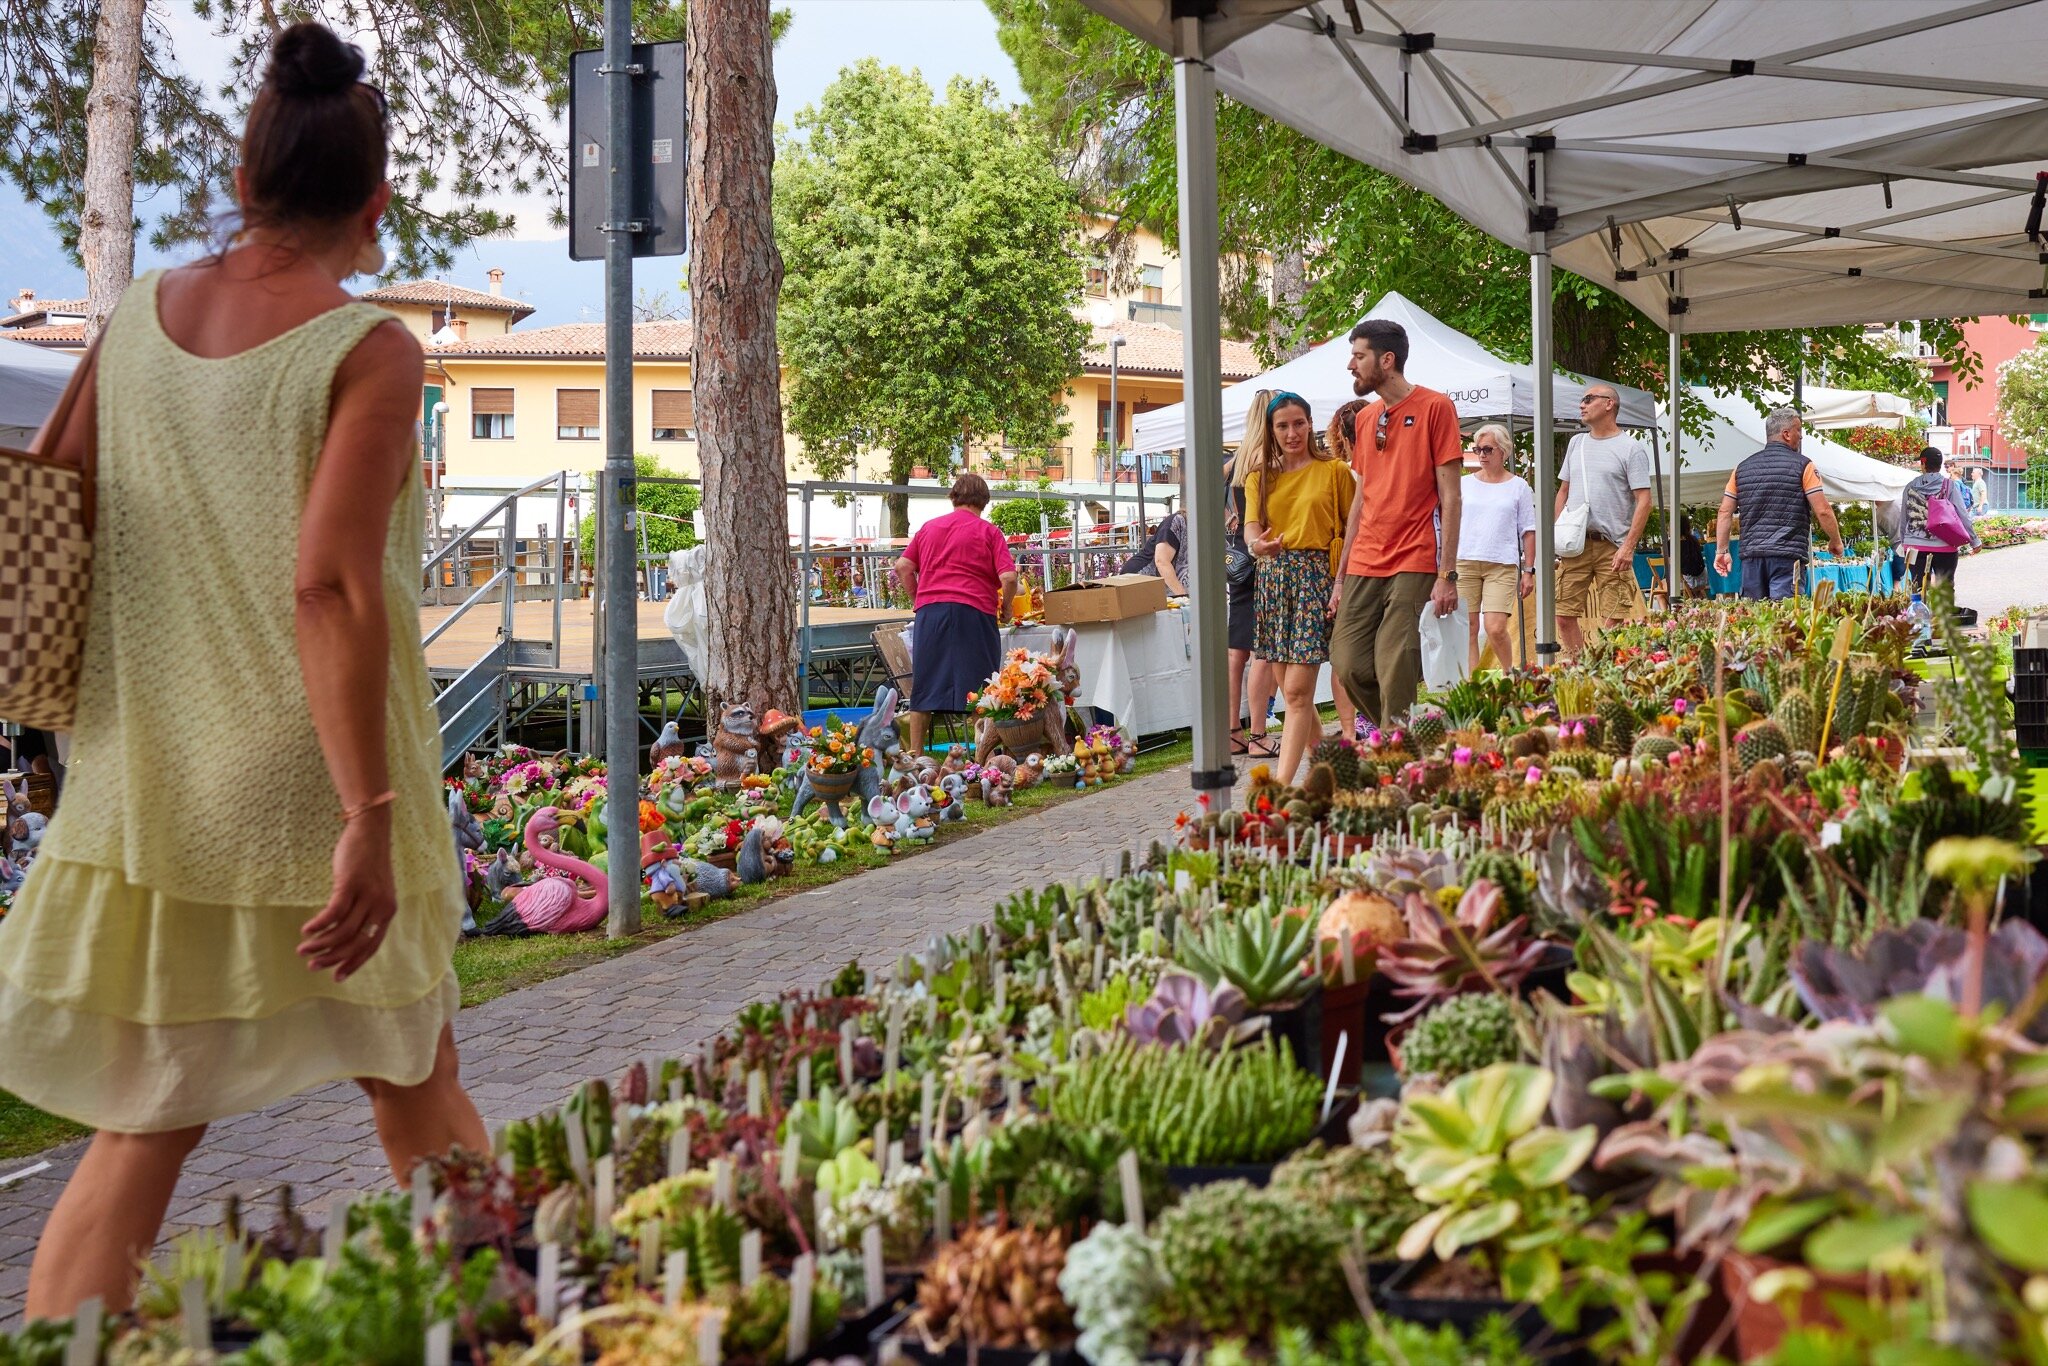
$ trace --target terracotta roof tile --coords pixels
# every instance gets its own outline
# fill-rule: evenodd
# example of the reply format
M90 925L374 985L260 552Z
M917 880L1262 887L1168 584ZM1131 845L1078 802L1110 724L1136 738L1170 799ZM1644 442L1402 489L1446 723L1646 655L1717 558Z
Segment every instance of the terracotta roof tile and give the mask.
M45 324L0 329L0 335L9 339L56 348L71 346L81 347L85 345L83 323Z
M482 291L431 280L397 281L364 294L360 298L374 303L443 306L480 311L511 313L515 322L534 313L535 309L521 301Z
M1108 372L1111 365L1109 341L1112 335L1120 332L1125 342L1117 359L1120 372L1180 377L1184 359L1184 339L1181 331L1163 326L1126 321L1107 327L1094 327L1092 340L1084 356L1084 368L1091 372ZM1221 376L1227 381L1241 380L1260 373L1263 369L1250 344L1226 339L1221 342Z
M62 300L35 300L27 310L0 319L0 328L13 328L31 324L33 319L46 319L50 314L69 315L83 315L88 306L88 299L66 299Z
M501 357L599 359L605 355L603 323L577 323L509 332L505 334L428 347L429 357L448 359ZM633 328L635 358L649 360L690 360L694 330L688 321L637 323Z

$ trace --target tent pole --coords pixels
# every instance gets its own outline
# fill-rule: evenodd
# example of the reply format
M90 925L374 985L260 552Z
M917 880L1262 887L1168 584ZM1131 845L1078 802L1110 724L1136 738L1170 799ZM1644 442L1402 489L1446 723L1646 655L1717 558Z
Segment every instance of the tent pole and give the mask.
M1664 533L1663 540L1666 551L1667 605L1674 600L1678 561L1674 553L1673 520L1664 496L1665 484L1662 475L1659 430L1653 425L1651 429L1651 450L1653 473L1653 502L1658 504L1663 515Z
M1551 257L1545 250L1530 256L1534 385L1534 469L1536 476L1537 583L1536 588L1537 662L1545 666L1555 663L1559 648L1556 641L1554 523L1557 476L1554 441L1554 370L1551 307L1552 280Z
M1667 381L1671 455L1669 497L1670 513L1667 517L1667 565L1672 569L1674 589L1681 580L1679 573L1681 545L1676 522L1684 516L1681 489L1683 461L1680 415L1682 334L1674 329L1668 337ZM1674 288L1683 288L1677 283L1678 277L1674 275ZM1674 591L1673 602L1678 599Z
M1231 788L1237 776L1229 752L1226 598L1221 541L1225 516L1221 408L1219 237L1216 173L1216 94L1213 68L1204 60L1204 36L1200 19L1185 16L1176 22L1175 100L1180 252L1183 265L1185 429L1189 583L1195 657L1192 785L1198 793Z

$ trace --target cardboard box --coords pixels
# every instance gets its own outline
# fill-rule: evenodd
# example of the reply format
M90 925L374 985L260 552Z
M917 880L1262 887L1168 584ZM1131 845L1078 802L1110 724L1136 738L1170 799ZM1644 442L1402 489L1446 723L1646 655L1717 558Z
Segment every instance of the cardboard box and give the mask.
M1080 582L1043 594L1044 620L1051 625L1114 621L1166 610L1167 595L1163 579L1155 575L1132 573L1112 575Z

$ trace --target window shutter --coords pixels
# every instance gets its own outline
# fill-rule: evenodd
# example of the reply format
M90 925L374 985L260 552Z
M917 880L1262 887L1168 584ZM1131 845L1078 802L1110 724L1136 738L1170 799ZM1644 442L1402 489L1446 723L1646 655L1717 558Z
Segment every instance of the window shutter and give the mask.
M512 415L514 390L510 388L477 388L472 390L472 411L474 415Z
M656 389L651 396L652 428L657 429L689 429L695 427L693 390L668 390Z
M599 424L599 391L595 389L557 389L558 427L596 428Z

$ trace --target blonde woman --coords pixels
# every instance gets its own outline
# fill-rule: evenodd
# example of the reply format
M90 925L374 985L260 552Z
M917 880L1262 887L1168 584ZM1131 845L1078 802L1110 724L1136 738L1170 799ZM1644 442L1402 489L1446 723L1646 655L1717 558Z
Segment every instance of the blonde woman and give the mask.
M1279 751L1267 733L1267 720L1276 685L1270 665L1253 655L1256 570L1241 582L1227 582L1228 697L1233 726L1231 753L1259 759L1277 758ZM1233 549L1250 553L1244 539L1244 478L1248 466L1235 455L1226 463L1225 476L1230 483L1225 526L1226 542ZM1259 390L1252 397L1252 409L1259 412L1272 397L1272 390Z
M1481 626L1503 670L1514 665L1513 642L1508 626L1518 600L1529 597L1534 587L1535 511L1533 490L1527 481L1506 469L1513 442L1505 426L1490 423L1477 428L1470 447L1480 460L1480 470L1465 481L1462 528L1458 566L1461 597L1469 618L1470 667L1478 668Z
M1334 573L1357 480L1347 464L1316 448L1309 404L1298 395L1282 391L1249 415L1246 438L1238 458L1245 464L1246 544L1260 563L1254 613L1254 653L1274 666L1287 710L1277 774L1283 782L1292 782L1309 747L1322 733L1314 699L1316 681L1329 656Z

